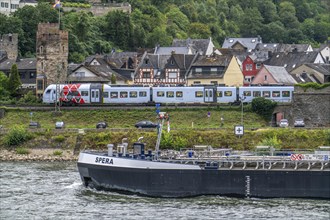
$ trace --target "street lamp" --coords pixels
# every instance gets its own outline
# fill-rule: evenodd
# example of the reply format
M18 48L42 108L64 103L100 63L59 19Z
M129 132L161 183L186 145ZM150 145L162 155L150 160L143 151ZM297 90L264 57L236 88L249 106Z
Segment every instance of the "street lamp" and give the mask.
M241 125L243 125L243 101L247 98L243 96L240 96L239 99L241 103L242 108L241 117Z

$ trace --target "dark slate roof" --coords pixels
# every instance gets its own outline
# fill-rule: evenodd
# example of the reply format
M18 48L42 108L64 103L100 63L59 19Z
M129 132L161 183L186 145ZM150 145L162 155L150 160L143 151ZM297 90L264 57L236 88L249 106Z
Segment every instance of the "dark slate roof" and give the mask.
M179 54L189 54L189 50L190 50L189 46L187 47L188 46L185 46L181 47L156 47L155 50L154 54L165 55L171 55L172 53Z
M274 78L278 83L288 84L292 84L292 85L297 83L295 79L290 75L284 67L278 66L274 66L264 65L264 69L265 67L268 71Z
M247 56L251 54L251 52L244 51L232 49L230 48L219 48L221 49L217 49L221 52L222 55L232 55L236 57L241 63L245 60Z
M196 56L196 55L179 54L173 54L172 56L180 69L185 69L185 70L189 68L192 63L192 62Z
M237 43L239 43L244 46L249 50L251 50L255 49L255 48L258 43L262 43L262 39L259 35L258 37L248 38L226 38L223 43L222 48L232 48L233 45Z
M36 70L36 63L37 59L35 58L25 58L17 60L7 59L0 63L0 70L10 70L12 66L12 65L16 63L19 70Z
M186 47L190 46L194 51L192 52L196 53L202 51L204 55L205 54L209 45L211 41L211 38L207 39L191 39L189 38L185 40L179 39L174 39L172 43L172 46L175 47Z
M302 64L309 63L314 63L317 57L318 53L319 52L300 52L284 53L278 52L280 53L274 53L270 59L266 61L265 62L266 65L277 66L281 66L285 67L288 72L291 72L292 69Z
M311 75L306 73L303 73L299 74L291 74L291 76L295 79L297 83L302 83L315 82L320 84L321 83L312 73Z
M225 66L227 67L232 58L232 55L215 55L215 54L211 56L201 56L191 65L194 66Z

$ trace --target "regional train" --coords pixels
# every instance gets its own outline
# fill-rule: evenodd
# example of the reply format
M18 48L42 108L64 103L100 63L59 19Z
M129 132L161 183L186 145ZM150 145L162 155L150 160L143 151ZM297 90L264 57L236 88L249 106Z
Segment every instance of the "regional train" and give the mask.
M126 86L114 86L106 84L92 83L84 83L82 84L62 84L58 85L54 84L49 85L45 90L43 94L43 102L50 104L55 103L55 101L65 104L77 105L82 104L139 104L158 103L168 104L183 103L225 103L230 104L244 102L248 103L257 97L263 97L278 102L291 102L293 94L294 88L293 86L267 86L245 87L228 87L212 85L198 86L158 87Z

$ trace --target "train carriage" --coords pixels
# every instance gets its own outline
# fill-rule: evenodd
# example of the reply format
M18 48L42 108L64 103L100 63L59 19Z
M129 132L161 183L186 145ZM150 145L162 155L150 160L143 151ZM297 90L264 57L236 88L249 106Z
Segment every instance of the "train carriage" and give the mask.
M239 90L239 96L243 101L244 102L252 102L253 99L259 97L263 97L267 99L269 99L276 102L291 102L292 100L293 93L294 89L294 87L286 86L269 86L267 87L240 87Z
M103 103L107 103L126 104L124 103L131 104L129 103L136 104L140 104L147 103L151 101L150 94L150 88L148 87L113 87L105 84L104 88L102 96L103 96Z

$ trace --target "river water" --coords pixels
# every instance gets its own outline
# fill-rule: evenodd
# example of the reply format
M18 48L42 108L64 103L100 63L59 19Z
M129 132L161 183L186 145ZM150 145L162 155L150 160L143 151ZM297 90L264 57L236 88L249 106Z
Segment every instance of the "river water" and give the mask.
M135 195L128 195L111 192L93 190L83 187L75 162L1 162L0 167L0 219L97 219L158 219L264 219L330 219L330 201L322 200L282 199L243 199L214 196L205 196L181 199L167 199L143 197Z

